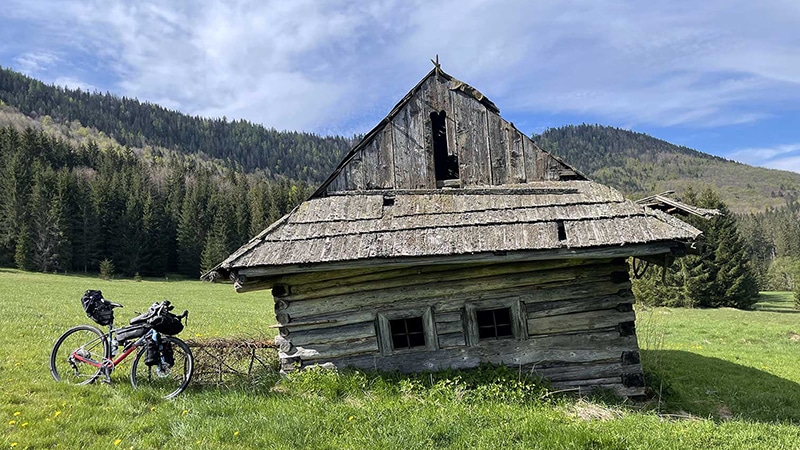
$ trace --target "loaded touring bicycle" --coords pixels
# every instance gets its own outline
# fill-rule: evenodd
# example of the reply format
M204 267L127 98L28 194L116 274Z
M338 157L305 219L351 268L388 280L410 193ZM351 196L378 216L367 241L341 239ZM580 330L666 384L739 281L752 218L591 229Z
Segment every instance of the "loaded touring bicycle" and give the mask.
M130 370L130 381L135 389L149 389L168 399L180 394L190 382L194 363L190 348L181 340L175 336L184 329L183 321L188 315L188 310L177 316L171 312L174 307L166 300L152 305L148 311L131 319L130 325L114 328L114 309L123 306L103 298L101 291L89 290L83 295L82 302L86 315L99 325L109 327L106 333L91 325L80 325L67 330L56 342L50 355L50 371L55 380L80 385L91 383L100 378L109 384L111 372L132 353L136 353Z

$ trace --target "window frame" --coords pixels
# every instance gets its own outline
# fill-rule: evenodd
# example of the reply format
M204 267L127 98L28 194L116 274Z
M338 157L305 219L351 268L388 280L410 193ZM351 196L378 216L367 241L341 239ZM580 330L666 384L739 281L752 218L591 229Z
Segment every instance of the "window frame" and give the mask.
M522 301L517 297L506 299L489 300L478 302L473 302L465 304L465 335L468 346L489 345L493 342L508 340L515 340L520 341L528 339L527 322L527 316L524 312L524 306ZM477 317L477 312L507 308L510 310L512 335L508 336L497 337L480 339Z
M389 311L385 311L377 313L377 329L381 354L385 356L390 355L434 350L438 349L438 341L431 307L413 309ZM400 319L408 319L411 318L422 318L423 332L425 341L425 345L408 348L401 348L395 349L393 343L393 339L390 321Z

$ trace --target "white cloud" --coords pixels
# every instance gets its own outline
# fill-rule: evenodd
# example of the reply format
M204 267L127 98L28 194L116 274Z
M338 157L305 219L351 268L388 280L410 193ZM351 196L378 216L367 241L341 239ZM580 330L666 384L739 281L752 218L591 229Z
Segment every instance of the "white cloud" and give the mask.
M244 118L278 128L334 132L366 131L431 67L427 60L439 54L445 70L482 90L507 114L579 114L635 125L710 127L755 122L783 110L795 108L800 96L800 33L796 32L800 11L798 2L725 0L664 2L517 0L498 2L468 0L359 2L259 1L156 2L143 0L131 3L9 0L6 17L40 24L59 40L40 46L17 58L20 69L35 72L48 64L59 64L75 52L96 57L117 83L101 88L195 114ZM52 49L50 61L30 56L48 54L40 48Z
M728 158L748 164L782 170L792 171L800 173L800 143L790 143L770 147L746 148L738 150L729 154Z
M25 53L14 58L15 68L23 73L30 74L38 72L58 63L60 58L53 52L45 50Z

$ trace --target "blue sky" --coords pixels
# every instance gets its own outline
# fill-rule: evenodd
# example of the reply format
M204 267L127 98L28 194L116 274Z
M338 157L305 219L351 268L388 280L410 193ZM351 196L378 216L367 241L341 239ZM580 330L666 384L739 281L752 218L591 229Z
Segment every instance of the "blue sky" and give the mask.
M4 0L0 13L0 64L50 83L135 97L190 114L248 120L279 129L346 135L367 132L431 67L430 59L438 54L444 70L477 88L498 105L502 115L528 134L567 124L596 123L641 131L671 142L754 165L800 171L800 2L793 0L724 0L651 2L594 0L480 1L465 0L360 2L303 0L126 2L81 0Z

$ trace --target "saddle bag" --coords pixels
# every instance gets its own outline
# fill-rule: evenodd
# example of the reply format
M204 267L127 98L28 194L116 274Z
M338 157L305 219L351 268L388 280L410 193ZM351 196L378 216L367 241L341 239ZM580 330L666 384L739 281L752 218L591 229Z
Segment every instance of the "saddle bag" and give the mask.
M83 308L89 318L101 326L106 326L113 323L113 307L104 299L100 290L87 290L81 300Z

